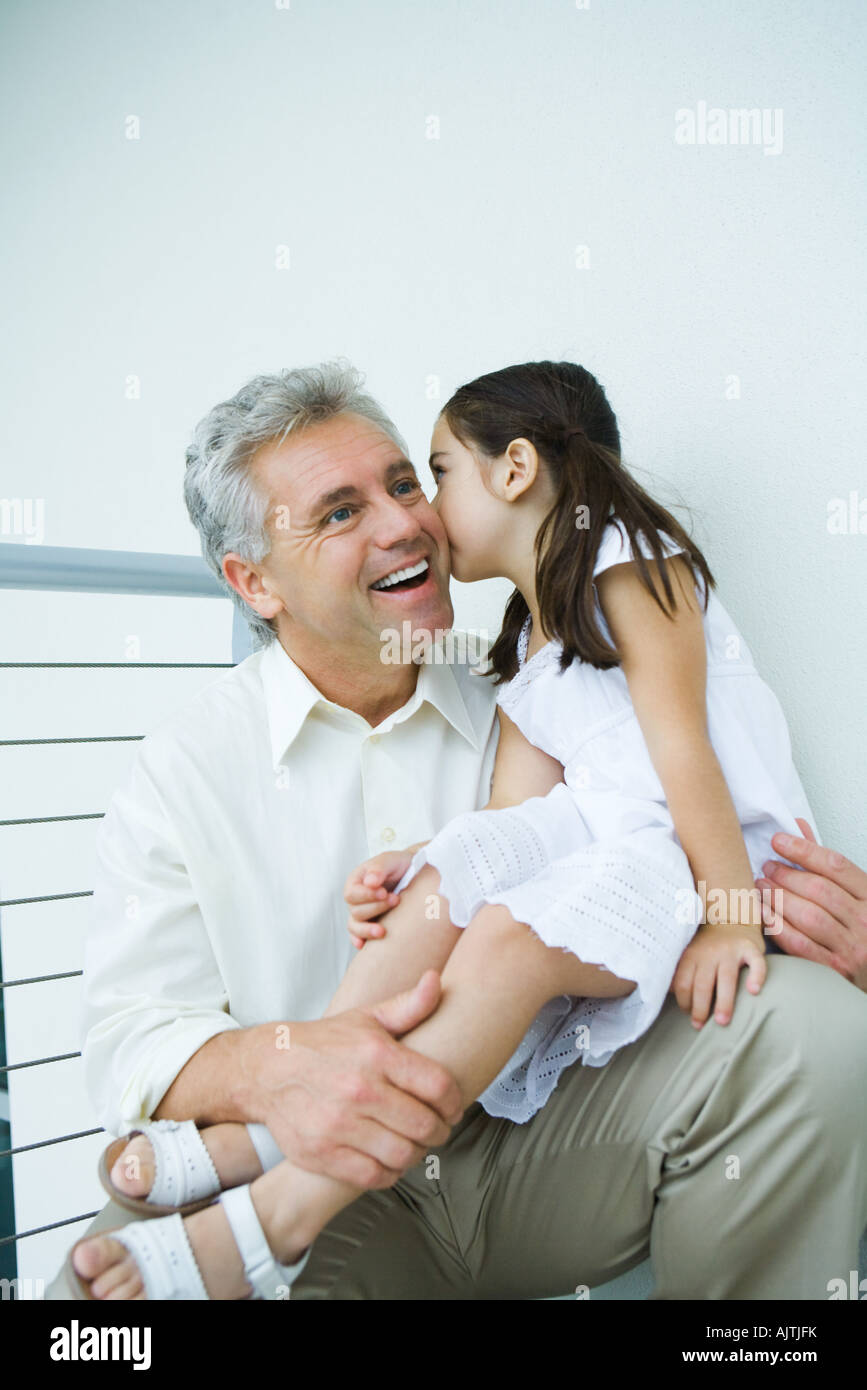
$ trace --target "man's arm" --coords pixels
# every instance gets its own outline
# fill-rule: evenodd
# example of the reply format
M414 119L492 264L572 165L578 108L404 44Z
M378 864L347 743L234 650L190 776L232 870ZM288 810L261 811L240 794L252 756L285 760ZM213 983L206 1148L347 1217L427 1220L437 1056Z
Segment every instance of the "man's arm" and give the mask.
M818 844L809 823L798 818L805 839L779 833L771 838L776 851L799 868L794 868L775 860L767 860L763 866L767 877L756 879L756 886L768 893L777 911L770 910L763 913L766 924L775 928L774 940L788 953L828 965L867 993L867 873L836 852Z
M228 1010L228 995L174 830L159 793L157 780L146 739L125 784L113 795L97 834L94 891L84 957L82 1051L88 1092L101 1124L118 1135L152 1114L162 1095L189 1058L217 1035L240 1030Z
M349 1010L317 1021L265 1024L212 1038L185 1065L155 1110L155 1118L193 1118L201 1125L225 1121L265 1123L285 1155L298 1165L365 1188L389 1186L432 1147L444 1143L463 1109L458 1085L443 1066L395 1041L430 1015L440 1002L438 974L430 970L414 988L370 1008Z
M391 1033L411 1029L437 1005L439 984L436 976L410 1004L392 1001L383 1017L346 1015L321 1022L277 1023L244 1029L230 1016L228 995L174 827L159 792L160 775L147 761L147 749L137 760L127 784L113 797L97 838L98 868L85 961L84 1059L88 1088L102 1124L117 1134L150 1116L196 1119L200 1123L232 1118L267 1123L284 1150L298 1162L363 1186L384 1185L398 1177L399 1160L413 1145L442 1143L461 1108L458 1087L442 1067L396 1043Z

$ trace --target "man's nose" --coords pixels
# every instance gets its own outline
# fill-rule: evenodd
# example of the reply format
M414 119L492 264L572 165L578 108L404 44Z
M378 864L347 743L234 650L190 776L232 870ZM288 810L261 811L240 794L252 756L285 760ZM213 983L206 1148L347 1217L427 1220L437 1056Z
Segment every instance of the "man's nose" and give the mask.
M422 531L422 517L419 513L420 500L411 507L395 498L384 498L376 510L373 537L379 549L388 549L403 540L415 539Z

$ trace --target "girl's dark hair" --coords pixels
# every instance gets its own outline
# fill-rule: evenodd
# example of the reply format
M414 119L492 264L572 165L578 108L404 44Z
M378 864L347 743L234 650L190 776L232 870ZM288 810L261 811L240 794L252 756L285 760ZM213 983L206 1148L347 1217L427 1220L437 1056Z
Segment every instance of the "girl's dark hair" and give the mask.
M659 532L664 532L681 546L695 578L702 575L706 611L710 587L717 586L703 555L678 521L633 479L622 463L618 424L601 385L589 371L575 363L542 361L512 366L480 377L458 389L440 412L452 432L464 445L494 459L502 456L514 438L525 438L534 445L547 468L556 491L556 500L540 526L536 540L536 587L543 629L562 644L560 667L564 671L576 658L603 670L620 664L620 654L599 625L592 570L608 520L620 521L630 540L641 580L667 616L671 616L654 585L647 562L636 542L640 534L650 547L672 613L676 606ZM518 670L517 639L530 610L517 587L508 600L500 634L488 654L496 684L512 678ZM590 523L582 529L575 518L586 514Z

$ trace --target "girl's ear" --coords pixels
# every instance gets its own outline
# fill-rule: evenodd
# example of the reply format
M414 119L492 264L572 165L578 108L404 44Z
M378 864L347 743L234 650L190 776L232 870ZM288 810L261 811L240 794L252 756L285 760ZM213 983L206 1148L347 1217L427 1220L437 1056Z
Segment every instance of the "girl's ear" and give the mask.
M535 481L539 473L539 458L535 446L525 438L517 438L510 443L501 458L497 460L492 471L492 482L498 494L506 501L513 502L526 493Z

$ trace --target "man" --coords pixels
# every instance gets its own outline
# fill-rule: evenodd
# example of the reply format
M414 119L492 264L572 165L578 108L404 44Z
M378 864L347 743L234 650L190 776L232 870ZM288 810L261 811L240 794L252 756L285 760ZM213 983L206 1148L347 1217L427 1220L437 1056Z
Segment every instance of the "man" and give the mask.
M320 1018L352 955L341 889L349 870L370 854L428 839L450 817L487 800L496 741L493 689L461 662L382 663L384 633L450 628L447 539L395 429L349 367L330 366L257 378L202 420L187 458L186 499L209 563L225 579L264 646L145 740L127 785L112 800L100 834L100 867L85 971L87 1026L84 1054L90 1091L105 1127L119 1133L146 1117L265 1123L285 1155L301 1166L369 1190L318 1234L292 1298L533 1298L604 1282L652 1254L657 1298L820 1298L857 1263L857 1237L867 1218L867 1009L862 910L840 917L842 898L859 903L857 869L829 865L837 883L814 948L828 965L774 955L760 995L740 991L732 1022L694 1030L671 996L651 1030L601 1068L568 1067L548 1104L524 1126L492 1118L476 1103L462 1115L453 1078L398 1040L438 1005L430 983L371 1010ZM780 941L796 950L812 922L804 909L783 926ZM103 1231L130 1218L110 1203L90 1228ZM810 905L810 875L796 900ZM68 1296L61 1278L48 1296Z

